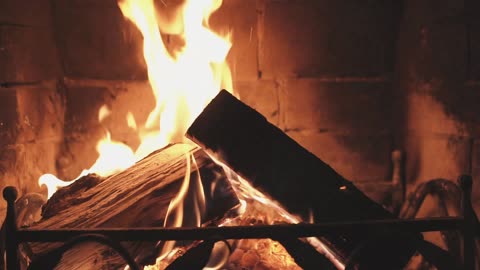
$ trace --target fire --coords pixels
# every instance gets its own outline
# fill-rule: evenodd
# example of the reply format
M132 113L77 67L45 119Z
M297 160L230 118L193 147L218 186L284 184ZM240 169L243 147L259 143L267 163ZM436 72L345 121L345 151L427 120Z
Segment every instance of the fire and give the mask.
M184 30L178 35L182 40L184 45L170 52L163 40L159 29L167 27L158 23L153 0L120 0L119 6L123 14L137 26L144 38L144 57L148 67L148 75L156 100L156 106L147 119L146 129L160 128L157 133L142 134L142 143L138 151L138 157L142 157L153 150L161 147L170 142L177 142L184 141L184 134L186 130L207 104L219 91L223 87L231 89L231 82L228 67L224 62L231 45L227 38L220 37L205 26L208 17L219 5L218 1L205 0L185 1L179 11L181 15L175 16L175 20L167 23L172 27Z
M49 174L45 174L40 177L38 181L40 186L45 185L48 191L47 197L50 198L58 188L66 186L72 183L76 180L90 173L95 173L101 176L107 176L125 169L133 165L136 161L132 149L122 143L111 140L110 132L106 129L104 138L97 142L96 149L100 155L94 164L88 169L84 169L80 174L80 175L71 181L65 181L58 179L55 175ZM99 123L103 121L111 112L106 106L103 106L99 109L98 116Z
M156 100L156 105L149 115L145 125L140 130L132 113L127 113L127 122L130 127L138 131L141 142L140 146L134 151L124 143L113 141L108 130L104 138L96 144L99 157L92 167L83 171L75 180L89 173L94 173L104 176L126 169L155 150L163 147L170 143L185 141L184 134L189 126L213 97L218 93L221 88L232 89L231 74L225 59L231 46L228 35L223 38L207 28L208 16L221 6L221 1L204 0L198 1L185 1L178 11L179 16L175 16L174 20L165 22L163 26L157 19L153 0L121 0L118 4L124 16L135 24L143 35L144 43L144 56L147 64L149 81ZM183 41L184 45L169 52L163 40L159 29L171 28L184 29L178 35ZM44 174L39 180L39 185L47 185L49 198L58 188L72 183L63 181L50 174ZM111 113L104 105L99 111L99 123Z
M261 224L274 224L278 222L297 224L302 222L301 218L292 214L287 211L277 202L253 187L250 183L231 170L225 165L217 161L215 161L223 166L228 175L229 180L232 185L242 204L241 210L243 214L237 218L225 220L222 226L245 225L245 220L252 219ZM286 251L283 250L279 251L279 243L268 240L266 245L268 254L266 256L271 256L276 253L279 254L283 253L281 261L275 265L274 269L282 268L283 269L297 269L293 258L286 256ZM306 241L327 258L339 269L345 269L343 263L338 260L330 249L321 242L318 238L312 237L307 237ZM313 213L309 216L313 224ZM255 248L248 245L249 249Z
M176 10L176 14L170 19L157 16L153 0L119 0L118 5L125 18L134 23L143 35L143 50L148 72L148 77L156 102L155 107L150 113L144 126L138 126L132 113L128 113L126 119L129 127L137 131L141 142L139 147L134 151L125 144L111 140L110 132L106 130L104 138L97 143L98 159L91 168L83 171L75 180L89 173L94 173L104 176L126 169L155 150L159 149L170 143L185 142L184 135L187 129L204 108L218 93L222 88L232 90L232 83L230 70L225 60L231 46L229 35L221 36L208 28L208 17L221 6L222 1L214 0L185 0ZM192 177L189 168L196 169L195 159L187 154L186 159L187 172L179 193L170 203L164 226L172 227L185 226L200 226L201 218L205 211L205 198L200 176L198 173ZM62 181L51 175L43 175L39 180L39 185L48 185L48 198L61 186L65 186L71 183ZM173 28L175 37L181 40L182 45L170 49L162 38L162 34L171 33ZM162 249L159 259L167 255L174 246L173 242L161 243ZM109 109L104 106L99 109L98 118L100 124L110 113Z
M187 0L178 8L176 16L171 21L161 18L157 20L156 11L153 0L120 0L118 4L124 16L135 24L143 35L144 43L144 57L147 64L149 81L154 92L156 103L154 110L150 113L145 126L146 130L157 130L153 132L141 133L142 142L136 153L136 157L140 159L154 150L163 147L168 143L185 141L184 135L187 129L204 108L218 93L223 88L232 90L231 74L225 59L231 46L228 36L222 37L207 28L209 15L221 6L221 1L203 0ZM201 226L201 216L205 210L205 199L199 173L192 180L190 176L190 166L196 166L194 158L187 155L187 173L179 193L171 202L166 217L164 226L168 227L189 226ZM160 30L173 29L182 29L175 34L182 40L184 45L169 51L162 38ZM162 250L158 261L164 259L174 247L174 242L161 243ZM185 209L194 209L193 213L185 214Z

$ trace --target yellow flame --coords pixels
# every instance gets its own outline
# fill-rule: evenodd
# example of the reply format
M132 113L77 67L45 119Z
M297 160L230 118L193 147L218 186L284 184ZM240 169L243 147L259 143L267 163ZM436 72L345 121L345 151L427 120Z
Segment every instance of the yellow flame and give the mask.
M101 154L95 163L86 173L95 173L101 176L108 176L114 173L127 169L135 163L135 156L131 148L126 145L122 143L111 140L110 132L107 131L106 137L102 140L97 143L97 152Z
M55 192L59 188L70 184L87 174L94 173L104 177L123 170L133 165L136 161L135 156L131 148L123 143L114 141L111 138L111 133L107 130L105 136L97 142L96 149L99 156L94 164L88 169L84 169L76 178L71 181L64 181L51 174L43 174L38 180L39 187L45 185L47 188L47 198L50 198ZM99 122L101 122L112 113L105 104L99 109L98 116Z
M216 34L207 28L203 24L214 9L220 5L219 1L204 0L186 1L179 10L182 16L174 16L179 21L171 22L184 30L180 35L184 42L184 46L177 48L170 53L162 39L156 15L153 0L120 0L119 6L124 16L133 22L143 35L144 43L144 55L148 70L148 75L156 100L156 106L149 116L146 123L148 129L159 125L160 129L156 134L143 134L148 138L144 143L149 144L149 148L159 148L170 142L177 142L184 141L184 134L186 130L212 98L218 93L222 86L227 85L231 91L231 77L227 66L224 61L231 46L230 42ZM141 150L146 147L140 145Z
M111 114L111 112L106 105L102 105L100 109L99 108L98 117L98 121L101 122L107 117Z
M137 126L135 118L133 114L129 111L127 114L126 118L127 122L127 125L131 128L135 130L137 130Z
M116 142L111 140L108 130L106 136L98 142L96 147L97 151L100 155L96 161L91 167L90 169L84 169L76 178L71 181L64 181L51 174L45 174L39 177L38 182L39 186L45 185L48 191L47 198L49 198L61 187L67 186L87 174L94 173L104 177L123 170L131 166L135 163L135 157L133 152L130 147L122 143Z

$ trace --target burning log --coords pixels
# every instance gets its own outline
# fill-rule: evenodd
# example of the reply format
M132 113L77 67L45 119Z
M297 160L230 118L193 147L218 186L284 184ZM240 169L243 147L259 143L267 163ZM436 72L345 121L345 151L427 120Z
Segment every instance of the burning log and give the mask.
M30 228L36 229L59 228L87 228L120 227L129 228L138 227L163 226L165 222L170 203L179 193L186 177L190 175L191 184L187 192L187 199L196 197L190 194L194 179L200 173L206 204L205 213L201 219L201 223L213 222L217 219L221 219L226 212L238 204L238 200L226 177L222 168L213 161L199 148L184 144L175 144L154 152L128 169L103 179L91 175L78 180L73 184L59 190L49 201L43 210L43 216L41 220ZM126 263L118 255L114 254L103 246L89 243L87 248L73 249L67 252L58 269L100 269L104 267L116 269ZM154 263L156 252L155 243L128 243L127 248L133 256L143 254L139 264L148 263ZM55 244L41 244L35 243L30 246L34 254L42 254L55 247ZM190 172L186 157L191 156L193 160ZM195 216L195 213L185 213L185 220L189 216ZM198 185L194 188L202 188Z
M304 218L308 217L309 211L313 212L315 222L330 221L351 221L369 219L380 219L393 218L392 214L366 196L349 181L344 178L324 162L302 147L278 128L271 124L259 113L243 103L223 89L208 105L187 131L187 137L218 158L241 176L248 180L257 188L267 193L286 207L289 212L300 215ZM359 231L347 234L331 234L323 239L344 261L353 256L363 269L395 269L404 266L416 249L414 242L420 238L419 234L400 233L388 230L375 233ZM388 242L377 240L388 237Z

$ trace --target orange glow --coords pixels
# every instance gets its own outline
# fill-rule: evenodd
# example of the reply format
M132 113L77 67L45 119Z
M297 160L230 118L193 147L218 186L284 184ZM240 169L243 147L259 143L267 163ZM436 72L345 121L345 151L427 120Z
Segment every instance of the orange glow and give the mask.
M157 18L153 0L120 0L118 4L124 16L135 24L142 34L144 43L144 56L148 70L148 76L156 101L155 108L149 115L144 128L150 132L140 132L141 143L135 154L137 159L141 159L152 151L173 142L186 142L184 135L187 129L204 108L218 93L223 88L232 90L232 84L230 72L225 60L231 45L228 36L223 37L215 33L208 28L208 19L212 12L220 7L222 1L214 0L187 0L177 9L173 19ZM191 175L191 168L197 169L194 158L187 155L187 172L182 186L179 193L170 203L164 226L168 227L191 226L200 226L202 217L205 211L205 199L200 177L198 173ZM175 33L177 37L181 39L183 45L170 51L162 38L160 29L176 29ZM162 248L161 253L157 261L158 266L176 245L174 241L160 243ZM214 264L221 266L226 260L220 260L216 257Z
M199 227L206 210L204 191L203 186L201 182L201 178L194 156L186 154L186 174L183 182L178 194L170 202L164 223L164 227L180 227L184 226L189 227ZM158 259L160 261L168 255L175 246L175 241L168 241L160 244L163 246ZM195 173L191 176L192 164L194 167Z
M48 191L47 198L50 198L55 192L58 188L66 186L74 182L72 181L65 181L58 179L55 175L49 174L43 174L38 180L39 186L43 186L44 185L46 186Z

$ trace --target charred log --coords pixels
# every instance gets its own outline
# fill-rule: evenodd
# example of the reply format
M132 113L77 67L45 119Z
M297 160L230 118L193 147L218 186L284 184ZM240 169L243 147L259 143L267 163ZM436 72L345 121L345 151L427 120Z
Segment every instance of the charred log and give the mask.
M155 152L126 170L103 179L93 175L88 176L78 180L73 184L58 191L56 195L52 197L43 210L44 215L38 223L32 226L33 229L60 228L86 228L121 227L125 228L138 227L163 226L170 202L179 192L187 171L192 181L200 175L206 202L206 211L202 218L201 223L213 222L217 219L221 219L226 212L238 204L238 200L225 175L222 168L213 161L200 148L182 144L175 144ZM98 244L90 243L83 248L77 248L67 251L58 269L116 269L125 263L117 254ZM140 264L153 263L155 248L156 243L124 243L133 256L137 256L137 260ZM47 252L56 246L55 244L41 244L33 243L31 247L34 254L41 254ZM188 154L196 160L189 173L187 169L186 158Z
M310 209L313 211L315 222L330 221L348 221L393 218L392 214L370 199L328 165L297 143L278 128L268 122L262 115L223 90L208 105L187 131L187 136L207 151L215 156L243 177L252 182L254 186L267 193L286 207L288 211L306 218ZM409 240L421 238L418 233L406 238L395 238L384 246L362 249L362 254L374 253L376 260L357 258L363 269L395 269L404 266L415 250L415 244ZM323 239L337 254L345 260L353 254L360 247L381 236L394 235L398 233L388 230L376 234L360 232L347 234L332 234Z

